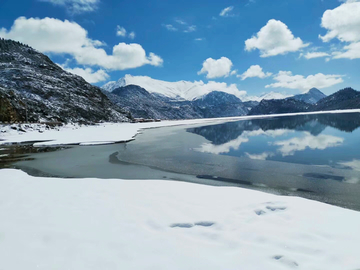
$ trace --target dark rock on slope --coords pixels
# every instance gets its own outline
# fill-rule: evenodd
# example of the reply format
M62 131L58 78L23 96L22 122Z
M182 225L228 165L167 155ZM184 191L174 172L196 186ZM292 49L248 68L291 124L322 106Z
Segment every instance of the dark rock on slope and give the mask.
M53 62L46 56L28 46L9 40L0 39L0 121L25 121L27 117L29 121L89 122L110 121L114 122L123 121L129 121L131 117L129 113L117 106L111 103L109 99L104 95L98 87L93 86L80 77L67 72Z

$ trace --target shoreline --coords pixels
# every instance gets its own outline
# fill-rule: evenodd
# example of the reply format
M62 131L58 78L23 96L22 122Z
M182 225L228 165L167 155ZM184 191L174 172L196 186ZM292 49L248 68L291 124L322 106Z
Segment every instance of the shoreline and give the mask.
M243 116L220 118L192 119L182 120L166 120L159 122L137 123L109 123L99 124L95 126L80 126L76 124L68 124L56 130L53 129L47 130L41 124L19 124L22 129L27 125L25 133L20 131L11 129L11 125L0 125L0 145L22 143L33 143L35 147L48 146L71 145L83 145L85 146L101 144L110 144L122 142L128 142L135 139L136 135L145 129L184 125L207 124L215 124L234 121L242 121L256 119L303 115L349 113L360 113L360 109L354 109L352 110L343 110L329 111L311 112L297 113L279 114L265 115Z

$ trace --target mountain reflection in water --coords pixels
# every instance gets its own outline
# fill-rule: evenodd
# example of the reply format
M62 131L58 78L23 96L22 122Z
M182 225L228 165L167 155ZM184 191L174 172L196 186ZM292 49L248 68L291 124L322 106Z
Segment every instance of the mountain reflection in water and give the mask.
M186 129L187 131L201 136L209 141L194 149L196 151L206 153L243 157L258 160L270 160L305 164L338 166L350 168L359 168L358 159L360 159L360 155L353 150L360 150L360 146L356 140L356 136L351 135L360 125L360 114L356 113L350 114L326 114L283 117L268 119L255 119L247 121L231 122L223 124ZM350 147L350 151L344 150ZM349 156L353 159L348 160Z

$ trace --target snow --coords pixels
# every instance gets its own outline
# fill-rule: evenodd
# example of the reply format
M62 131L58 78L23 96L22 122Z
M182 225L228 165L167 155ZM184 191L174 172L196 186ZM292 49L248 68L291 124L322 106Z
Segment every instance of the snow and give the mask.
M246 95L246 91L239 91L236 85L228 85L224 83L219 83L211 81L205 83L202 81L193 81L195 82L185 81L170 82L153 79L147 76L133 76L128 74L116 81L111 81L104 85L102 89L110 92L119 87L130 85L137 85L145 89L150 93L156 93L175 100L186 100L191 101L202 97L213 91L219 91L234 95L244 101L260 101L263 99L281 99L289 97L279 93L271 92L260 97Z
M222 123L232 121L248 120L262 118L302 115L334 113L347 113L360 112L360 108L356 110L348 110L332 111L314 112L298 113L280 114L266 115L246 116L221 118L186 120L177 120L156 122L144 123L107 123L90 126L82 126L71 124L55 129L45 129L45 125L37 124L20 124L19 126L27 132L23 132L10 128L18 125L8 125L0 126L0 145L5 144L28 142L36 142L33 146L48 146L74 144L86 145L107 144L133 140L136 135L143 129L152 128L181 125L210 124Z
M345 269L354 270L360 268L358 252L360 240L360 213L354 211L296 197L285 197L234 187L215 187L179 182L155 180L130 181L120 180L35 178L17 170L3 168L0 172L0 269L55 270L130 269L204 269L211 270L235 269L258 270L299 269L310 270L321 269L332 270Z

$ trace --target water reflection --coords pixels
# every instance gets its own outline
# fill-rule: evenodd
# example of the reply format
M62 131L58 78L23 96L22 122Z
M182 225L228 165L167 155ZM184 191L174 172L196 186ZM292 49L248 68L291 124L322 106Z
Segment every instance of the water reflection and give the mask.
M208 141L193 149L198 152L241 157L246 157L253 160L269 160L316 165L345 166L354 170L360 166L356 161L344 162L347 153L344 148L351 148L350 152L354 153L354 149L360 150L360 146L352 133L360 126L360 113L352 114L333 114L311 115L292 117L282 117L270 119L256 119L249 121L232 122L224 124L187 129L188 132L200 135Z

